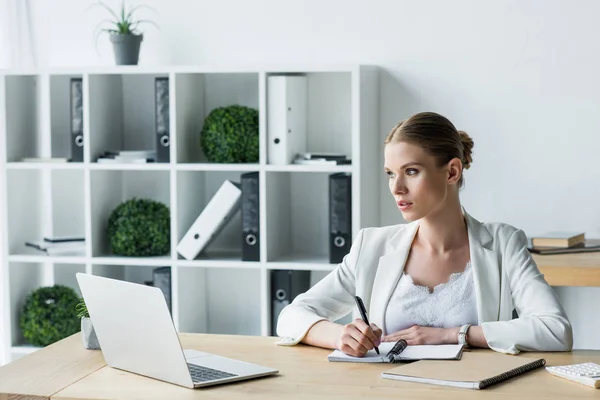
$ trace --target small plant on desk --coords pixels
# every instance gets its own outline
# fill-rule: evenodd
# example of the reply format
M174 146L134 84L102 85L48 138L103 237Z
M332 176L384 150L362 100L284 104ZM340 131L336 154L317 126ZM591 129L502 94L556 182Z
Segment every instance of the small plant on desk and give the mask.
M92 350L99 350L100 346L88 311L87 306L83 297L82 297L77 304L75 308L77 312L77 317L81 319L81 330L82 340L84 348Z

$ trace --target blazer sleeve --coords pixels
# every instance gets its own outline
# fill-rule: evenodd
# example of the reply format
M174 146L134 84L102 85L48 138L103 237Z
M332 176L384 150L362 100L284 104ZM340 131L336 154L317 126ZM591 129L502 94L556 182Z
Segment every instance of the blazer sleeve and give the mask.
M277 329L277 334L285 339L279 344L292 345L299 343L314 324L322 320L334 321L350 313L354 305L355 283L355 274L363 242L364 230L360 230L348 253L334 270L306 292L297 296L292 302L282 310L278 318Z
M573 345L572 326L554 290L544 279L527 248L528 243L525 233L521 230L516 230L508 241L503 259L504 268L506 268L513 301L518 314L518 318L508 321L485 322L481 324L484 334L489 346L494 350L505 353L516 354L522 351L571 351Z

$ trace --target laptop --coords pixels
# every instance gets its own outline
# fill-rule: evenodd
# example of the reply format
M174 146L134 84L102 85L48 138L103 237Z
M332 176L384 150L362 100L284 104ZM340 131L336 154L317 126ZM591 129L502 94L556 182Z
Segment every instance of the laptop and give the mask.
M278 370L209 353L182 348L163 293L159 288L77 272L76 277L91 318L106 363L112 367L189 388L197 388L277 374Z

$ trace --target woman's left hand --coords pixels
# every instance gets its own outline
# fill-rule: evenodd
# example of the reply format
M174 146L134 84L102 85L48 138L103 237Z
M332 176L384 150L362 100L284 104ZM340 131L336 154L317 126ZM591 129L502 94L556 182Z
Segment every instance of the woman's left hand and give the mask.
M406 340L408 345L423 345L454 344L458 342L458 334L459 328L437 328L414 325L410 328L392 333L381 338L382 342L395 342L401 339Z

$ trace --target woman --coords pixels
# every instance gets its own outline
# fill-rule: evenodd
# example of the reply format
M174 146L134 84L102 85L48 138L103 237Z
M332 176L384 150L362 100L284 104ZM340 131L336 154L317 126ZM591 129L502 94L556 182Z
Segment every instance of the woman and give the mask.
M460 203L459 190L463 184L463 169L468 169L472 161L473 140L464 132L458 131L448 119L436 113L419 113L395 126L385 140L385 171L389 179L390 191L407 224L363 229L358 233L349 253L335 270L308 291L297 298L281 312L278 321L277 333L284 338L279 344L293 345L300 342L325 348L338 349L350 355L361 356L382 342L405 339L409 345L462 343L468 346L490 348L499 352L516 354L520 351L570 351L572 347L572 327L554 291L547 283L527 250L527 239L523 231L502 223L481 223L465 212ZM344 326L332 322L354 310L357 316L354 295L362 297L372 326L368 326L359 318ZM512 318L515 308L519 318Z

